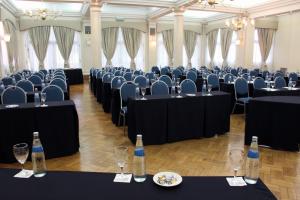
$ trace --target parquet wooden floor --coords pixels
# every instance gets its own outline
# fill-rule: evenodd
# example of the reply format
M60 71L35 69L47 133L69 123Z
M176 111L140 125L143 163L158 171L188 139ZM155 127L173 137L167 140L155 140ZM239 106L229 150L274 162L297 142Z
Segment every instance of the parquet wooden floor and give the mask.
M113 147L117 145L124 144L129 146L129 158L127 170L131 172L131 165L134 145L132 145L127 137L123 135L123 129L113 125L111 121L111 115L103 112L101 105L97 103L95 98L89 89L88 82L83 85L71 86L71 97L76 103L80 124L80 152L72 156L47 160L47 166L49 170L65 170L107 172L115 172L117 169L113 155ZM169 170L175 171L184 176L229 176L233 174L231 168L228 154L230 147L236 145L243 146L244 136L244 119L243 115L233 115L231 118L231 130L228 134L213 138L185 141L163 145L151 146L146 146L146 161L147 173L153 174L159 171ZM260 177L271 190L278 198L283 200L290 199L300 199L300 154L296 152L278 151L265 148L260 148L261 155L260 170ZM19 164L0 164L0 167L19 168ZM26 167L31 169L31 163L27 162ZM244 167L238 174L244 175ZM245 147L245 152L247 151L247 147Z

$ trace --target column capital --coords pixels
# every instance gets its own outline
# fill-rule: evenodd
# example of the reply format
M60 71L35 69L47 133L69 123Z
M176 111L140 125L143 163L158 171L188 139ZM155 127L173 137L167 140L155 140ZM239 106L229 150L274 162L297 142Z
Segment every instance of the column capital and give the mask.
M91 11L95 11L95 12L99 11L100 13L101 9L101 8L103 4L102 0L91 0L90 7Z
M175 16L183 16L184 12L185 12L185 8L183 7L178 7L173 9L175 10L173 11Z

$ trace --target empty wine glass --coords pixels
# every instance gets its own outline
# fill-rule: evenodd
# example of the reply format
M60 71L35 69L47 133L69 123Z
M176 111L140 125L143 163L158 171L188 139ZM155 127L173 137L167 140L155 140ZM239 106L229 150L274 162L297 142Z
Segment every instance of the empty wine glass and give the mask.
M234 171L234 177L233 181L236 180L237 175L238 171L241 167L243 162L244 152L244 150L243 149L238 147L233 147L235 148L231 148L229 154L231 165Z
M181 97L181 95L182 89L180 85L178 86L177 87L178 96L176 97Z
M46 103L46 93L41 93L41 101L42 105L40 106L46 106L45 101Z
M146 87L141 87L142 100L146 100L145 96L146 92Z
M273 90L275 86L275 85L274 81L271 81L271 86Z
M121 176L125 175L124 174L124 168L127 162L128 156L128 147L124 146L117 146L116 148L115 146L114 153L115 159L117 164L121 171Z
M296 81L292 81L292 86L294 89L296 85Z
M176 85L179 86L180 84L180 78L177 78L176 81Z
M20 144L15 144L13 147L13 152L16 159L21 165L22 166L22 170L24 170L24 165L27 159L29 153L28 144L26 143L18 143Z
M211 95L212 85L210 84L207 85L208 95Z

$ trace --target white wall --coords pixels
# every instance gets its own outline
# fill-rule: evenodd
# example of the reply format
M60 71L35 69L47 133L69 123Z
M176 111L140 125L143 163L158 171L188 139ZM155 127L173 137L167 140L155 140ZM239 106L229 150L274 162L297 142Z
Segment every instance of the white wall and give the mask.
M274 54L274 65L275 69L279 69L282 67L286 67L291 72L295 72L300 71L300 37L299 39L300 33L300 13L289 14L278 17L278 29L276 33L275 39Z

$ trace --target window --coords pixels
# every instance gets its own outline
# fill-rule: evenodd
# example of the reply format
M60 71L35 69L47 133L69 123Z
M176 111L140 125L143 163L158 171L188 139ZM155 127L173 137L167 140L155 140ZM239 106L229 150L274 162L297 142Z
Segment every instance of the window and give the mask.
M130 68L130 64L131 60L130 56L128 54L124 41L122 33L121 28L119 28L119 31L117 44L114 55L112 59L112 65L117 67L122 66L128 68ZM135 59L136 68L137 70L146 68L145 67L145 33L142 32L141 37L141 42L139 50ZM102 66L105 67L107 60L102 50Z
M46 56L44 61L45 69L49 69L64 68L64 60L58 48L58 47L53 29L51 27L50 33L47 51ZM75 32L73 45L69 59L69 62L70 68L81 68L81 55L80 38L80 34L79 32ZM27 68L34 71L38 71L39 67L39 63L30 40L30 39L28 31L25 35L25 46L27 57L26 55L27 60L26 62L27 64Z
M0 49L1 47L0 52L1 60L0 65L1 65L0 69L1 67L1 71L2 77L3 77L9 73L9 66L8 55L6 43L4 40L0 40ZM0 22L0 35L4 35L4 29L3 24L4 23Z
M169 60L167 52L164 45L162 33L158 33L157 36L157 66L158 66L162 67L167 66L169 65L169 61L167 60Z
M198 35L197 33L196 42L194 53L191 59L192 67L195 67L196 68L200 66L200 54L201 44L200 40L201 41L199 33ZM186 52L185 47L183 47L183 66L187 66L188 64L188 60Z
M262 59L259 45L258 37L258 33L257 28L254 33L254 42L253 59L253 64L258 67L259 65L260 67L262 63ZM271 64L272 66L273 56L273 51L274 43L273 41L272 45L269 55L267 59L266 64L270 66Z

